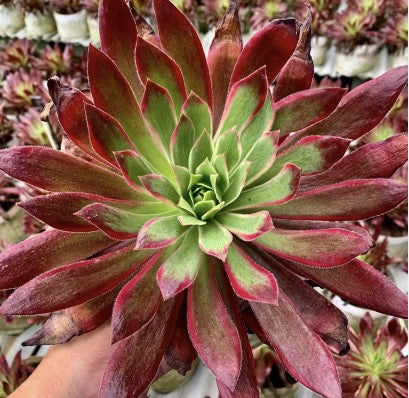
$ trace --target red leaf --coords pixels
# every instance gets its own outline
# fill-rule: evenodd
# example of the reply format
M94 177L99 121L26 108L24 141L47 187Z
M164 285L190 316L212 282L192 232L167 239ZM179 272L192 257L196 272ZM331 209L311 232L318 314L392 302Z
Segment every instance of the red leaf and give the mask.
M230 84L230 86L236 82L244 78L261 67L266 65L268 81L270 85L288 60L296 47L298 38L296 30L296 23L294 19L284 19L282 20L275 20L269 23L253 35L241 53L234 68Z
M153 1L161 43L164 50L179 66L184 77L186 88L188 92L193 91L204 100L212 107L212 95L210 75L202 45L194 27L180 10L168 0L155 0Z
M354 260L342 266L334 268L314 268L306 266L293 262L282 260L283 264L296 273L304 277L312 280L322 287L328 289L338 295L352 304L390 315L403 318L407 318L407 298L388 278L368 264L359 260Z
M41 233L9 247L0 254L0 289L7 289L14 288L24 284L34 277L53 268L62 266L66 264L86 258L114 244L113 240L107 237L100 231L88 233L72 233L52 230Z
M320 338L305 324L288 297L280 290L279 293L279 305L277 306L252 302L250 304L270 344L274 349L280 358L288 372L300 382L308 388L324 396L334 398L341 398L341 388L336 368L332 356Z
M232 2L229 7L220 23L216 29L215 36L209 50L207 60L209 67L210 75L212 83L214 107L213 114L213 124L214 130L217 130L218 125L223 112L228 92L229 84L234 67L242 49L242 41L239 17L239 4Z
M311 12L309 12L300 30L297 46L293 54L287 63L280 72L277 83L274 89L273 94L274 101L278 101L283 98L293 93L304 90L308 90L311 86L312 80L314 76L314 65L310 55L311 47Z
M126 339L119 342L109 359L105 370L99 396L102 398L125 397L139 397L148 387L154 378L156 374L163 356L172 334L178 314L180 306L180 297L173 299L161 303L155 316L147 325L136 333Z
M127 79L134 91L137 98L141 100L143 93L143 86L139 78L136 67L135 61L133 56L135 49L137 38L137 29L131 12L125 0L101 0L98 15L102 51L108 55L116 64L121 72Z
M220 381L232 391L235 387L240 373L242 357L241 345L238 331L227 310L218 289L217 283L210 257L208 257L208 263L204 262L201 266L199 273L193 285L188 288L188 306L187 310L188 318L188 328L190 337L195 348L201 358L209 369L216 377Z

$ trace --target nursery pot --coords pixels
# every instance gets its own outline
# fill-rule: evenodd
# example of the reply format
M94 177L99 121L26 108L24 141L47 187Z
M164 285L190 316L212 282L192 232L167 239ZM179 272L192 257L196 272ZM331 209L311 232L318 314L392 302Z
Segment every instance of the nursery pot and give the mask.
M19 9L12 6L8 7L4 5L0 5L0 36L4 36L13 35L23 28L24 28L24 13Z
M336 68L337 72L341 75L350 77L357 76L364 73L371 71L375 66L377 62L378 58L378 45L362 45L358 46L350 53L337 52L336 57Z
M37 39L42 38L46 38L56 32L56 25L52 13L46 12L47 13L35 12L26 12L24 19L26 27L27 35L30 38Z
M71 42L80 41L86 39L89 35L88 30L86 10L81 10L81 11L73 14L61 14L54 12L54 17L56 22L58 33L60 37L63 42Z
M92 44L98 47L100 46L100 38L98 20L96 17L88 15L87 18L87 22L89 33L90 39Z
M320 66L324 64L326 60L329 45L329 41L327 37L321 36L314 36L311 41L311 56L315 65Z

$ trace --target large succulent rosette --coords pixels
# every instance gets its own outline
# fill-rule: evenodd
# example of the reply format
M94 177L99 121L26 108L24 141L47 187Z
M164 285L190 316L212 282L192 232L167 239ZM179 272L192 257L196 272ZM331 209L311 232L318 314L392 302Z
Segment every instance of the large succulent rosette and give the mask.
M339 88L310 89L314 69L309 54L309 19L302 26L294 19L276 20L263 27L243 49L236 7L232 4L217 30L207 60L193 26L169 0L154 0L159 35L138 18L136 24L124 0L102 0L99 11L102 51L89 47L88 67L91 96L51 79L49 87L65 135L83 152L84 158L44 147L11 148L0 153L0 168L13 177L50 192L22 203L21 207L50 226L48 230L8 249L0 257L0 288L18 288L1 307L2 314L25 315L51 313L47 322L28 344L58 344L89 331L111 318L113 350L104 374L99 397L140 396L153 380L162 361L184 374L198 355L217 378L222 397L258 397L254 364L246 330L251 330L274 349L289 372L304 385L326 397L341 397L340 383L329 347L343 354L348 348L346 317L307 283L308 279L354 304L400 317L406 317L406 298L388 279L355 256L367 251L372 243L367 231L346 221L360 220L390 211L406 198L406 186L389 178L406 160L406 135L400 135L347 152L350 143L375 127L387 113L406 84L406 67L397 68L349 92Z

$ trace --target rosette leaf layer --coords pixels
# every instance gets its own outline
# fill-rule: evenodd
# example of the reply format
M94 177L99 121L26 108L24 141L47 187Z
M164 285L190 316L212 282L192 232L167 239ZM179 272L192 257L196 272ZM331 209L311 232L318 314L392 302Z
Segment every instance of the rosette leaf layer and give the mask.
M159 34L138 29L125 0L101 0L99 14L102 49L89 48L88 67L91 96L52 80L47 84L65 135L85 154L81 157L42 147L20 147L0 151L0 168L11 176L50 192L20 204L27 212L51 226L47 231L9 248L0 255L0 288L18 288L1 307L2 314L21 315L51 313L48 321L28 343L63 343L111 319L114 350L108 362L99 394L104 398L140 396L154 379L162 360L184 374L198 355L216 377L222 397L258 397L254 365L246 330L251 330L274 349L289 372L309 388L328 398L341 397L341 387L329 347L343 353L348 349L346 317L305 281L309 280L332 291L353 304L400 317L406 317L406 297L380 273L355 257L371 248L371 239L365 230L349 222L379 215L397 207L406 197L406 186L389 178L407 159L407 137L402 134L348 153L349 143L373 129L390 109L406 84L406 67L397 68L347 93L339 88L310 89L313 65L309 53L309 19L302 25L294 19L274 20L258 31L243 49L236 5L231 5L218 28L207 59L195 30L183 14L168 0L154 0Z

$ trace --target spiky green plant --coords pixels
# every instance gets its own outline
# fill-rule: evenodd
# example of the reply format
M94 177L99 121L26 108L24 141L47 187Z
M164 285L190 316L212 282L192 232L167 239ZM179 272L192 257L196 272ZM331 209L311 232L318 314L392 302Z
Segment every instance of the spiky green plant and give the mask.
M302 27L293 19L271 21L254 35L243 49L237 7L232 4L216 31L207 59L193 26L169 0L154 0L159 36L138 17L135 22L125 0L101 0L99 14L102 51L90 46L88 57L90 96L52 79L48 84L61 124L70 140L84 153L79 157L45 147L17 147L0 152L0 168L11 176L50 192L19 205L52 228L16 245L0 254L0 288L18 288L1 307L2 314L52 313L43 327L27 344L62 343L111 319L114 348L105 370L99 396L104 398L139 397L154 379L162 360L184 374L198 355L217 378L222 397L258 397L254 363L245 324L276 351L287 370L303 384L327 398L341 397L340 383L328 344L341 353L348 349L346 317L304 280L309 279L355 304L405 318L407 297L371 266L354 258L370 248L372 241L366 230L347 222L379 215L399 205L407 196L406 185L388 179L406 160L407 136L401 134L346 154L350 143L375 127L391 108L408 80L406 68L397 68L348 92L340 88L310 89L314 70L309 54L309 19ZM277 82L271 95L270 84Z
M393 319L377 328L368 312L360 321L358 333L350 327L350 335L351 351L344 357L336 359L342 382L343 398L365 398L369 397L390 398L403 398L408 396L408 358L401 351L407 343L407 331L399 323L398 319Z

